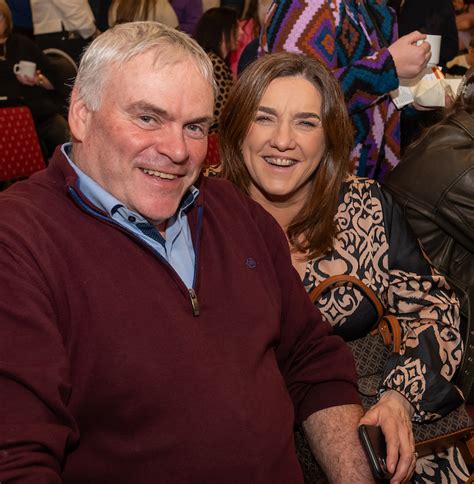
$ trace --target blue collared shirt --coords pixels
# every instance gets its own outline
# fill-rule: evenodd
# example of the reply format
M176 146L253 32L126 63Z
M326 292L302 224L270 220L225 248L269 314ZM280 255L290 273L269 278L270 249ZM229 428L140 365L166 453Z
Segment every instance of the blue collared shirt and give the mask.
M199 194L199 190L192 185L181 202L176 214L168 221L164 237L160 236L158 241L144 234L136 225L142 223L150 223L142 215L126 207L117 199L81 170L70 158L71 143L65 143L61 148L69 163L78 176L78 184L82 193L92 204L101 209L124 228L133 233L167 260L189 289L193 287L195 256L186 210L195 200Z

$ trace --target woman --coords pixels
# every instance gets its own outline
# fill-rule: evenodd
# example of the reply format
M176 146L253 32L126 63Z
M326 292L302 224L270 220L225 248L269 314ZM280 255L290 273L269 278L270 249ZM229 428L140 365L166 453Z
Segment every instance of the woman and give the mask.
M109 26L112 27L116 24L134 21L155 21L177 28L179 23L177 15L168 0L114 0L109 9Z
M9 101L24 103L30 108L46 159L52 155L56 146L67 141L69 137L67 121L59 113L59 109L52 96L54 92L54 83L59 85L59 81L55 77L55 73L48 58L35 43L28 38L19 34L12 33L12 18L10 9L4 0L0 0L0 95L7 97ZM14 65L22 60L34 62L37 67L34 77L13 73Z
M386 310L398 317L403 331L401 355L393 354L386 363L379 402L368 410L361 423L380 425L386 437L388 449L387 465L397 481L407 479L415 468L411 421L425 421L447 413L461 404L462 396L450 382L461 360L462 345L459 332L458 300L447 286L444 278L435 272L424 258L415 239L392 200L375 181L349 176L349 161L352 142L351 125L339 85L328 70L318 61L296 54L283 53L265 56L249 66L237 83L221 118L220 135L223 175L235 183L271 213L286 233L292 252L293 264L308 291L331 275L346 274L356 276L379 295ZM375 323L376 315L369 301L352 286L334 289L318 301L318 308L345 340L352 340L365 336ZM419 459L416 465L416 476L431 475L433 464ZM465 479L467 470L461 465L455 471ZM438 478L446 471L443 463L437 465Z
M239 37L239 21L238 16L235 10L223 7L208 9L202 16L196 28L194 38L207 53L213 65L215 78L218 90L216 94L214 109L215 122L211 128L211 132L217 131L219 119L223 108L228 98L229 93L233 83L233 77L227 61L229 53L236 48Z

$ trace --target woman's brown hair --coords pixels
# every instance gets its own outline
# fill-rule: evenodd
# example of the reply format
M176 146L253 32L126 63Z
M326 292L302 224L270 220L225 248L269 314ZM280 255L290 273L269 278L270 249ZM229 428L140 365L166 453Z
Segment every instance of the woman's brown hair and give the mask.
M12 19L12 15L10 9L8 5L4 0L0 0L0 12L4 17L6 25L5 32L5 37L8 37L12 32L13 24Z
M326 152L313 176L311 193L300 212L291 222L287 229L287 234L292 251L304 253L309 260L332 249L337 229L335 218L341 186L349 170L350 153L352 146L352 127L339 84L330 71L320 62L301 54L285 53L267 54L248 67L234 86L221 116L219 138L224 177L230 180L248 194L251 180L243 158L241 147L253 121L261 99L270 83L276 78L285 77L302 77L313 84L322 97L322 106L321 119L326 141Z

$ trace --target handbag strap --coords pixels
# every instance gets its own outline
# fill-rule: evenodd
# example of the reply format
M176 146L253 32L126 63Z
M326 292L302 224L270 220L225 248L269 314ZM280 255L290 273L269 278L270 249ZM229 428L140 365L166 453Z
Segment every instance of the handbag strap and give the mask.
M379 333L384 341L384 345L388 347L392 346L392 352L400 353L401 343L401 329L398 320L394 315L384 314L384 309L382 304L374 291L365 284L359 279L354 276L348 275L336 275L328 278L313 288L308 294L311 301L315 303L326 290L340 283L344 284L349 283L358 288L372 303L377 313L377 321L371 331L372 336Z

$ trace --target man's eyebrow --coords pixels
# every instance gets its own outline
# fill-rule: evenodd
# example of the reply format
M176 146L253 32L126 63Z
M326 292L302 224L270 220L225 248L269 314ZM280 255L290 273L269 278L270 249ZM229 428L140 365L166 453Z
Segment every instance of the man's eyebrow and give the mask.
M128 108L129 111L134 112L142 112L154 114L165 119L172 120L172 117L169 112L153 104L143 101L131 104ZM207 124L211 125L214 121L214 116L202 116L190 120L185 123L188 124Z
M186 124L202 124L211 125L214 121L214 117L212 116L204 116L189 120Z
M303 119L315 118L319 120L321 120L321 118L319 114L312 112L297 112L295 116L296 118ZM263 106L259 106L257 111L261 111L272 115L277 116L277 111L274 109L269 107Z
M170 118L169 113L165 110L157 106L147 102L139 102L133 103L128 106L128 110L132 112L136 112L143 111L147 113L151 113L164 118Z

